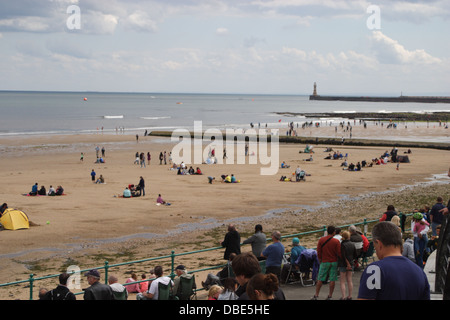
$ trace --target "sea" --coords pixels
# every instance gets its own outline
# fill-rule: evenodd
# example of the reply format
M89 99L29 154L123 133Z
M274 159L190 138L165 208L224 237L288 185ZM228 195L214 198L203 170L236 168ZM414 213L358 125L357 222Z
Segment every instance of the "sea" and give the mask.
M231 128L235 129L255 127L284 128L291 122L299 124L311 121L321 121L333 126L345 120L339 114L351 112L377 112L381 113L398 112L414 112L421 113L441 111L450 112L450 104L327 101L310 101L308 95L231 94L169 93L125 93L103 92L47 92L25 91L0 91L0 136L12 136L93 133L101 131L105 133L121 132L142 134L146 131L171 131L177 129L193 130L195 121L201 121L203 129L213 128L222 129ZM295 116L282 113L319 113L322 112L332 112L337 116L330 118L307 119L303 116Z

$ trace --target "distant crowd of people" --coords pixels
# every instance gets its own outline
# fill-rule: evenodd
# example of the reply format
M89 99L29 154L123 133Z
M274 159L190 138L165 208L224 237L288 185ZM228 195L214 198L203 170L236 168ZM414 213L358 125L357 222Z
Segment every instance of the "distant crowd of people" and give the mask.
M60 185L58 185L56 189L51 185L49 187L48 192L44 185L42 185L39 189L39 186L37 182L32 186L30 193L29 191L28 195L31 196L60 196L64 194L64 188Z

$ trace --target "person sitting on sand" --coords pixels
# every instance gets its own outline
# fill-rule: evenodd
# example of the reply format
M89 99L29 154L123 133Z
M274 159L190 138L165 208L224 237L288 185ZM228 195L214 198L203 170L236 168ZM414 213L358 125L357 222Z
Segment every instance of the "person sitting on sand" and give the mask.
M180 166L178 169L177 174L178 175L185 175L187 174L186 169Z
M289 168L290 166L291 165L287 165L284 160L281 164L281 168Z
M96 184L103 184L104 183L104 179L102 175L101 174L97 180L96 179Z
M188 173L189 175L193 175L195 172L195 171L191 165L189 169L188 168Z
M303 161L313 161L313 158L311 154L309 159L303 159Z
M126 198L131 198L131 192L129 188L127 186L123 192L123 197Z
M53 185L50 185L48 193L49 196L54 196L56 194L56 190L51 186Z
M196 170L195 174L200 175L202 175L203 174L199 167L197 167Z
M157 199L157 203L162 204L166 204L166 203L162 198L161 194L159 194Z
M236 183L237 182L235 177L233 173L231 176L231 183Z
M38 191L38 183L36 182L32 187L32 189L30 193L29 194L30 196L34 196L37 195Z
M1 207L0 208L0 217L8 207L7 203L3 203Z
M63 186L58 186L55 193L56 196L60 196L63 195L64 191L65 190L61 187Z
M46 190L45 186L41 186L41 187L38 192L38 195L46 195Z
M354 171L355 165L353 163L350 163L349 167L348 165L348 171Z
M170 206L171 204L167 202L162 199L161 194L159 194L157 199L157 203L155 204L160 205L165 205Z

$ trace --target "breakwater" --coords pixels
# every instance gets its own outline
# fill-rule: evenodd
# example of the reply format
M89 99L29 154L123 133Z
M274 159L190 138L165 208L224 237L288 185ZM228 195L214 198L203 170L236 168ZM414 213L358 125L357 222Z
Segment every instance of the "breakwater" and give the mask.
M448 143L431 142L409 141L387 140L369 139L363 139L361 138L357 139L353 138L342 141L342 139L327 137L312 137L292 136L280 135L278 138L278 142L283 143L316 145L325 145L329 146L334 145L357 146L376 146L391 147L414 148L428 148L444 150L450 150L450 144ZM168 131L153 131L148 134L149 136L172 137L172 132ZM240 135L240 141L249 141L248 137L244 134ZM191 132L191 138L201 139L200 135ZM266 139L270 144L272 135L267 135ZM226 136L224 132L222 138L225 142ZM238 140L237 135L233 140ZM259 137L256 137L256 141L259 141Z
M427 103L450 103L450 97L445 97L435 96L437 97L429 96L410 96L388 97L381 97L359 96L326 96L316 95L312 94L314 95L310 95L309 100L314 100L337 101L354 101L377 102L400 102L406 103L404 102Z
M295 117L300 116L307 118L336 118L336 117L354 120L364 120L371 121L382 120L405 121L421 121L450 122L450 112L441 111L443 112L429 112L425 113L411 112L388 112L384 113L378 112L338 112L340 113L332 112L308 113L286 112L275 112L279 115Z

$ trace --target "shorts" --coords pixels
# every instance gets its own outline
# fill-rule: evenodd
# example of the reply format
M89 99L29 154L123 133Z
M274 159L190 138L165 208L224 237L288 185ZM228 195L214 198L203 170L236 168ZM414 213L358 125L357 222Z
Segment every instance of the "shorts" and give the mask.
M338 277L338 272L337 274L338 268L338 263L336 262L323 262L322 264L321 262L319 269L318 280L324 282L328 280L329 281L337 281Z
M347 268L345 267L339 267L338 269L340 270L338 271L344 273L348 271L353 271L353 267L352 266L351 270L347 270Z

